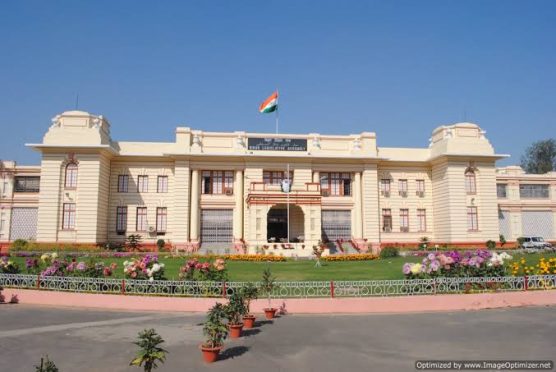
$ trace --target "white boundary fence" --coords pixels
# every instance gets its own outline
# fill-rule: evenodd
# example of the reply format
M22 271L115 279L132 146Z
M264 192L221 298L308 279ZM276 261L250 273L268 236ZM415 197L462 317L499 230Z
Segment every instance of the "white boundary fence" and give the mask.
M556 289L556 275L536 275L530 276L443 278L404 280L338 281L318 281L276 282L277 286L271 294L271 298L300 298L357 297L409 296L422 295L470 293L523 291ZM105 278L63 277L42 277L38 275L14 274L0 274L0 286L9 288L33 289L85 293L97 293L164 296L201 297L223 297L228 296L248 282L224 282L178 281L169 280L151 281Z

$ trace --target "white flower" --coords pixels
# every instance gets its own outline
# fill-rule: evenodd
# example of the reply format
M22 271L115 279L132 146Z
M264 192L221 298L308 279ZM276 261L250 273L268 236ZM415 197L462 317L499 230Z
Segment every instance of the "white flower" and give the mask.
M149 279L150 282L151 280L151 282L155 279L151 276Z
M159 271L161 267L158 263L154 263L156 264L153 264L152 268L152 272L154 273Z
M55 259L59 256L58 255L56 252L53 252L51 255L52 258Z

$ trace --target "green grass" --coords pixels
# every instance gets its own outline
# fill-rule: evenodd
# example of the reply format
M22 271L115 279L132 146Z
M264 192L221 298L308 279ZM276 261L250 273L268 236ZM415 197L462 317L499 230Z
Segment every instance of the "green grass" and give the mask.
M405 262L418 262L423 259L419 257L398 257L381 260L367 261L333 262L322 262L322 267L315 267L314 260L305 260L281 262L250 262L228 261L227 264L230 281L256 281L260 279L263 271L268 266L278 281L318 281L341 280L368 280L403 279L402 267ZM186 259L165 258L161 256L160 261L165 263L165 272L168 279L178 279L179 267L183 265ZM123 262L127 259L123 258L106 259L97 259L106 263L115 262L119 264L114 274L114 278L123 278ZM556 257L556 253L545 254L530 254L524 255L529 266L537 263L541 255L547 258ZM18 263L23 272L25 272L25 258L17 257L12 259ZM522 258L515 254L514 258Z

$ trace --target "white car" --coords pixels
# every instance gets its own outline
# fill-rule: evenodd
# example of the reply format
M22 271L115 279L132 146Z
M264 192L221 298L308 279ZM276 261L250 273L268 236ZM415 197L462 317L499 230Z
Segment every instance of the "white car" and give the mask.
M521 245L524 249L532 251L535 250L543 250L545 249L552 250L552 245L548 242L546 242L542 237L538 237L531 236L527 237L523 237L521 238L522 242Z

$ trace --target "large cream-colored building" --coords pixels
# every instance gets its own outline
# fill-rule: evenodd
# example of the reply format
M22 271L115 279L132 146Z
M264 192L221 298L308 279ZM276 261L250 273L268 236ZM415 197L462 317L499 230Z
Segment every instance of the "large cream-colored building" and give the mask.
M123 241L129 234L141 234L144 243L153 244L161 238L177 249L254 252L266 249L276 254L308 256L320 239L348 250L367 250L390 244L417 244L423 236L435 244L482 245L488 240L498 241L501 233L509 242L522 235L538 235L548 239L556 239L556 174L527 175L518 167L496 168L496 161L505 156L496 153L480 127L469 122L440 126L433 131L427 148L396 148L378 147L375 132L348 135L296 134L272 134L237 132L206 132L178 126L174 142L115 142L110 135L110 124L105 118L80 111L69 111L56 116L41 143L26 145L42 153L41 167L19 167L9 162L2 163L0 244L22 238L32 238L39 242L105 243ZM285 180L291 179L291 193L284 192Z

